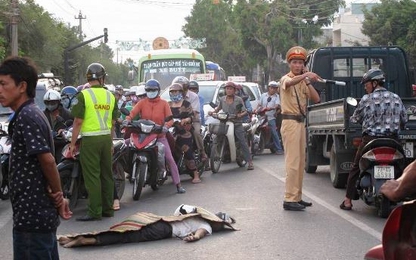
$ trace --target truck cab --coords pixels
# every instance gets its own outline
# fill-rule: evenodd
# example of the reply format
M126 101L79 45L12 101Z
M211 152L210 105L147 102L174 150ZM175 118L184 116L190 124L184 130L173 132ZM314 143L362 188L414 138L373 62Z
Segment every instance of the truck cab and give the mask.
M316 49L309 54L306 65L309 70L316 73L323 78L345 82L346 86L340 86L329 83L323 83L317 82L313 84L320 95L321 103L308 106L306 125L307 131L307 145L305 171L309 173L315 173L318 165L330 165L330 175L333 186L337 188L342 188L346 185L348 174L352 166L355 154L361 139L361 125L349 123L349 118L356 108L346 102L346 97L353 97L359 100L365 93L365 89L360 82L365 72L372 68L379 68L385 73L386 79L384 88L399 95L406 107L416 103L416 99L412 98L412 88L406 54L402 48L395 46L367 46L365 47L327 47ZM405 129L399 134L409 162L414 159L414 144L416 144L416 122L411 117Z

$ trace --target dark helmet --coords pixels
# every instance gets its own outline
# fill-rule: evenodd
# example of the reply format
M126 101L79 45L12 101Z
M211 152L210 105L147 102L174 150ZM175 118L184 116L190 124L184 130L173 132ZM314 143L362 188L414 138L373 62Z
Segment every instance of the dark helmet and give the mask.
M187 78L184 76L178 76L173 79L172 84L174 83L178 83L182 85L185 91L186 90L187 90L189 86L190 82L189 82L188 78Z
M155 90L160 91L160 84L157 80L153 79L148 80L145 84L145 88L146 92L148 90Z
M77 90L75 87L71 86L67 86L65 87L61 90L61 94L62 98L65 97L65 96L70 98L76 95L78 91Z
M370 81L378 81L380 84L380 82L383 84L385 80L384 72L380 69L370 69L364 74L362 79L361 84L364 84Z
M199 84L197 83L198 82L193 80L189 82L189 89L195 89L199 90Z
M95 80L105 79L106 74L104 66L99 63L93 63L89 65L87 69L86 76L88 81Z

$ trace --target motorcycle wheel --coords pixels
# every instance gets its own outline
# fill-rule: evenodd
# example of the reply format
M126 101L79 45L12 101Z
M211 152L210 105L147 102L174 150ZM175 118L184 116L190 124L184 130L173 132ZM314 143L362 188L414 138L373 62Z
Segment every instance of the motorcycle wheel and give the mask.
M135 161L136 167L135 167L132 168L135 168L135 172L132 174L135 174L135 178L133 184L133 200L137 201L140 197L144 184L144 180L146 173L148 170L148 165L142 162L138 161L136 163Z
M63 170L65 171L59 172L59 173L61 181L61 185L63 193L64 198L68 199L69 203L69 207L71 211L74 210L77 204L79 195L79 186L78 179L71 176L71 171L67 170ZM71 191L71 187L72 185L72 189Z
M265 143L264 136L260 131L259 135L259 139L258 150L256 151L256 155L262 154L263 153L265 148Z
M386 218L388 217L390 213L391 203L387 198L383 197L381 197L376 205L377 205L377 215L382 218Z
M125 174L123 166L120 162L115 162L113 165L113 176L116 190L118 198L121 199L124 193L125 187Z
M222 161L226 143L225 140L221 140L217 138L217 139L213 141L212 146L210 161L210 165L212 173L216 173L219 171Z

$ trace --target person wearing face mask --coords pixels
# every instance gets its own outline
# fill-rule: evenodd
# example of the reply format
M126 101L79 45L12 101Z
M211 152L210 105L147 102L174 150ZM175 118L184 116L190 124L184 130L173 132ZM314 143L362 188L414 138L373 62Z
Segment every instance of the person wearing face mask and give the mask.
M172 119L165 123L165 119L172 117L172 113L170 108L168 102L164 100L159 97L160 91L160 83L154 79L149 79L145 85L145 89L147 97L139 101L133 108L128 116L126 116L126 120L130 121L140 114L140 118L154 121L156 124L164 126L164 131L158 137L158 142L160 142L164 145L165 149L166 161L169 166L171 173L172 179L177 188L177 193L184 193L187 191L182 187L180 179L178 168L174 160L166 135L167 129L173 125L173 121Z
M191 104L186 100L184 100L183 93L183 89L181 85L177 83L173 83L169 88L169 93L171 101L169 103L174 119L178 119L181 121L174 125L175 129L176 137L175 145L179 150L184 152L184 157L186 161L186 165L188 169L194 173L192 183L196 184L201 182L195 161L194 147L192 131L192 124L193 112Z
M43 98L45 106L44 113L47 119L52 130L52 134L54 139L55 149L55 162L58 164L62 155L61 154L62 150L65 145L65 140L59 137L66 128L65 121L60 115L59 106L60 108L61 97L60 93L56 91L51 89L46 92Z

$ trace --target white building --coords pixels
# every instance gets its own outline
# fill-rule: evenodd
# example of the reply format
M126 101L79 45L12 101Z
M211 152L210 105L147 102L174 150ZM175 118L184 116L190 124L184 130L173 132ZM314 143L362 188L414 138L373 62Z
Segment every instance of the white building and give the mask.
M363 7L370 9L376 4L374 0L372 3L351 3L350 7L343 10L341 8L339 15L335 19L333 25L333 46L352 46L356 45L369 46L369 38L361 32L362 24L364 20L364 15L362 11Z

